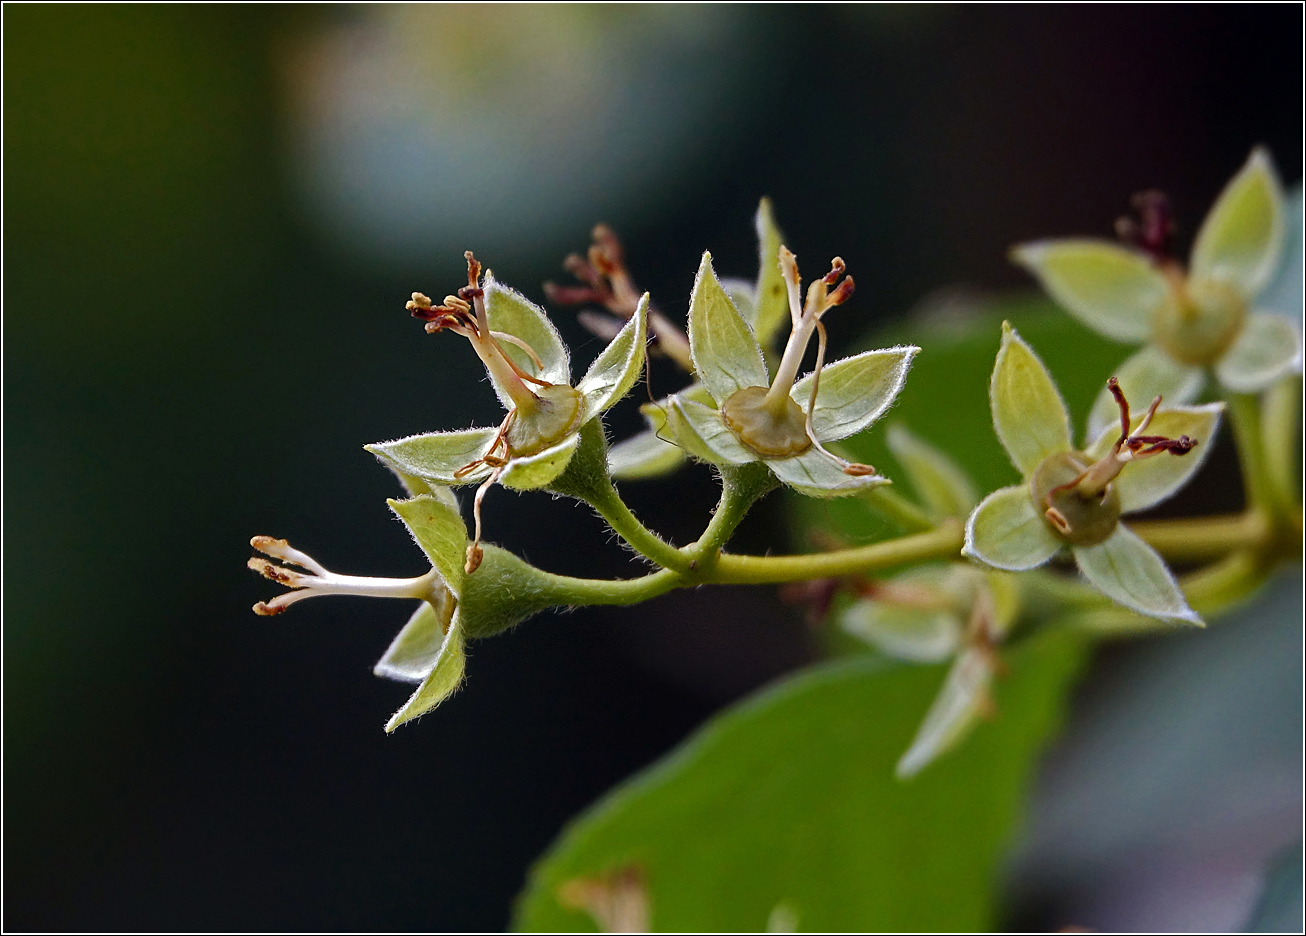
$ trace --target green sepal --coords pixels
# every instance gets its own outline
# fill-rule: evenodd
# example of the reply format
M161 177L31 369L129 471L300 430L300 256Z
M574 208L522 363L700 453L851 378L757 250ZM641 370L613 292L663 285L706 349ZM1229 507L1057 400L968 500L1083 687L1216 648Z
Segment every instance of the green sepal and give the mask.
M764 462L781 482L807 496L823 498L848 496L870 488L891 483L889 479L879 474L861 475L851 475L844 473L842 465L814 446L800 455L777 459L768 459Z
M1049 523L1034 506L1028 485L1022 484L997 490L986 497L971 514L967 521L962 554L996 568L1011 571L1020 571L1034 568L1047 562L1062 545Z
M1252 312L1235 342L1215 365L1215 372L1222 385L1238 393L1259 393L1287 374L1300 371L1302 366L1302 337L1297 324L1280 315L1264 312Z
M405 682L422 682L435 669L447 646L446 638L456 606L451 594L442 590L430 601L423 601L374 667L374 675Z
M557 591L551 576L508 551L490 544L482 544L483 554L481 563L475 572L466 577L466 585L459 606L467 639L480 639L497 635L522 622L533 615L558 604Z
M924 600L917 606L874 598L861 599L850 604L840 616L840 626L847 632L871 644L887 655L915 662L941 662L950 658L959 648L964 623L959 616L961 605L952 587L953 566L935 564L919 567L889 579L890 586L906 586L923 597L934 595L935 601Z
M525 350L507 341L498 342L504 353L524 372L554 384L570 384L570 371L568 351L555 327L544 311L521 294L495 280L492 274L487 272L484 284L487 319L491 330L510 334L529 345L540 358L542 368L537 368ZM513 409L513 401L496 383L495 390L505 409Z
M1161 555L1121 523L1110 538L1094 546L1077 546L1072 549L1079 570L1092 586L1117 603L1147 616L1204 626L1203 621L1191 608Z
M400 726L432 710L456 691L463 681L465 666L465 640L462 624L463 612L461 607L454 611L448 630L435 654L435 661L431 670L407 702L390 718L385 727L386 733L391 733Z
M579 443L579 432L572 432L558 443L534 455L511 458L498 480L502 486L515 490L535 490L549 486L567 467L574 455Z
M1053 239L1022 244L1012 249L1010 259L1032 273L1054 300L1086 325L1104 335L1119 341L1138 342L1149 337L1152 312L1165 300L1169 288L1164 276L1145 255L1109 241L1093 239Z
M1054 382L1039 358L1008 323L1004 321L1002 341L990 383L990 405L995 431L1015 466L1026 478L1049 456L1072 448L1068 413Z
M1190 265L1190 275L1222 280L1236 288L1246 301L1255 298L1268 283L1278 264L1284 237L1284 197L1282 187L1267 150L1257 146L1242 168L1227 185L1206 217L1194 243Z
M431 495L425 495L407 500L387 499L388 505L404 524L456 599L462 596L465 576L464 567L467 544L467 529L457 508Z
M889 426L886 436L887 445L903 470L915 491L935 518L953 517L962 518L968 516L978 502L978 496L969 477L950 457L910 432L901 423Z
M636 312L595 360L577 386L584 400L584 421L589 421L604 412L629 392L638 380L644 363L647 338L647 322L649 297L646 292L639 302Z
M740 465L759 460L759 456L743 445L724 422L718 410L678 396L672 396L667 405L667 431L688 454L700 460L719 465Z
M462 468L480 459L489 449L498 433L496 428L474 428L465 430L420 434L388 442L366 445L365 449L374 455L403 479L406 475L416 478L430 485L458 485L476 483L488 476L491 469L483 464L459 477L455 474Z
M812 414L812 426L817 438L824 442L844 439L870 426L882 416L900 392L913 359L920 349L914 346L898 346L892 348L865 352L831 363L821 370L817 396ZM809 374L796 382L789 393L791 397L805 412L809 404L814 374Z
M752 327L756 317L756 290L754 282L732 277L721 277L720 282L722 287L745 321Z
M783 243L782 235L776 224L770 199L762 198L755 216L755 224L759 247L759 270L754 296L754 315L749 321L758 344L765 349L770 347L777 335L791 321L786 286L779 264L779 250Z
M733 304L720 284L712 267L710 252L704 252L691 296L688 326L689 339L696 377L704 384L718 404L740 389L755 386L768 386L769 378L763 356L750 328Z
M1225 404L1220 402L1200 406L1165 408L1158 410L1148 427L1147 434L1176 439L1184 434L1198 442L1197 446L1183 456L1176 456L1164 453L1126 464L1113 483L1119 493L1121 510L1126 513L1146 510L1169 497L1185 485L1200 469L1212 450ZM1106 457L1119 437L1121 428L1117 426L1105 428L1086 453L1094 460ZM1131 429L1136 430L1144 414L1135 412Z
M1121 390L1134 409L1144 411L1156 396L1162 396L1164 406L1176 406L1190 403L1198 397L1207 381L1203 368L1178 363L1154 345L1147 345L1128 358L1113 371ZM1091 445L1107 427L1119 426L1119 409L1114 397L1104 384L1089 414L1085 436L1085 446Z
M956 747L969 734L985 704L993 673L988 656L979 649L967 649L957 657L910 746L897 763L895 773L902 780L915 775L943 754Z

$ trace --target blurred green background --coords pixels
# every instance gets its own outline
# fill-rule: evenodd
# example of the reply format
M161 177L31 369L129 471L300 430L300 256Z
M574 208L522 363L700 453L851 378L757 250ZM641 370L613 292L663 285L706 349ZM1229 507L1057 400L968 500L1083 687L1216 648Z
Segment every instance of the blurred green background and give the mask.
M532 298L601 219L622 233L635 277L673 318L683 314L699 253L710 247L722 274L755 274L751 211L769 193L791 246L811 261L841 254L859 281L857 300L830 325L834 342L846 344L946 285L999 289L1025 285L1003 257L1009 243L1041 234L1106 233L1135 189L1164 187L1190 230L1254 143L1268 143L1289 183L1301 179L1301 9L1294 7L975 8L971 7L8 7L4 11L4 429L5 925L12 929L502 929L527 868L572 814L672 745L721 705L812 656L802 616L765 589L716 589L672 595L641 608L542 616L508 638L474 646L465 690L437 714L388 738L379 729L408 691L369 674L407 610L349 599L266 621L248 610L268 589L243 568L251 533L285 536L332 567L362 574L416 575L422 561L383 505L395 484L360 446L424 430L487 423L497 406L462 344L425 335L401 308L414 289L440 296L458 283L467 247ZM584 508L496 490L487 501L487 537L559 572L628 575L633 566ZM705 470L629 488L631 506L679 543L693 538L715 498ZM738 549L786 548L785 505L775 496L742 529ZM556 318L580 365L600 347L562 310ZM1054 881L1028 898L1029 920L1066 895ZM618 437L640 424L631 404L610 423ZM1131 665L1115 650L1098 663L1107 678ZM654 389L676 390L678 375L659 365Z

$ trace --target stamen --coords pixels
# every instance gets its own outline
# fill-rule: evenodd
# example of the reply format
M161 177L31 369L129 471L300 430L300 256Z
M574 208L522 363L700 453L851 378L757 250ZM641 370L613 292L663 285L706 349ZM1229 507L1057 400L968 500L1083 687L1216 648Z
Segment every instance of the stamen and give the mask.
M796 255L782 244L779 251L778 263L786 286L792 323L795 330L800 326L803 316L800 288L801 284Z
M289 546L285 541L266 536L254 536L250 546L259 551L310 570L308 574L280 566L255 556L247 561L248 568L292 590L277 596L270 602L259 602L252 607L257 615L270 616L281 613L292 604L306 598L324 595L350 595L370 597L417 598L430 601L436 598L436 591L445 587L437 572L433 569L425 575L409 579L397 579L341 575L330 571L304 553Z
M467 548L465 564L465 573L470 575L476 571L483 559L483 550L480 545L482 537L482 506L483 500L490 487L496 483L503 472L505 465L498 465L478 488L474 500L473 510L474 522L474 538Z
M816 319L815 323L818 336L818 349L810 396L805 421L805 429L808 437L814 447L841 465L843 473L856 477L876 474L873 466L849 461L833 454L821 444L814 431L813 416L825 354L827 342L827 333L823 323Z

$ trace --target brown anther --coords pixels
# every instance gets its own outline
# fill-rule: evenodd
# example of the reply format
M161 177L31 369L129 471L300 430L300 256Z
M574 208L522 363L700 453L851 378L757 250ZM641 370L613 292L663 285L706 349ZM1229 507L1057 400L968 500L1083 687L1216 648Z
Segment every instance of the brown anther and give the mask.
M1048 507L1045 511L1045 517L1063 534L1069 534L1071 531L1071 526L1068 520L1063 513L1054 507Z
M823 282L828 286L834 286L840 276L846 271L846 265L841 257L834 257L831 262L831 270L823 278Z
M284 539L278 539L270 536L262 535L256 535L250 539L250 546L258 551L268 553L270 547L283 550L289 547L288 541Z
M479 286L479 279L481 271L481 265L475 258L472 251L468 250L463 253L467 262L468 274L468 287L475 289Z
M843 466L842 470L844 474L856 477L867 476L877 473L873 466L860 463L851 462Z
M254 613L260 616L274 616L282 613L288 608L285 606L276 607L270 606L264 602L260 601L253 606Z
M591 259L593 255L592 251L597 248L604 262L614 270L624 267L624 252L618 238L613 230L605 224L600 223L593 228L591 234L594 244L591 250ZM599 264L595 264L596 267L603 268Z
M465 573L469 575L475 572L479 567L483 560L483 550L479 545L471 544L467 550L465 564Z
M484 291L479 286L469 285L458 290L457 298L463 301L464 305L469 305L469 303L484 296Z
M432 305L432 300L425 295L419 292L412 293L411 301L407 307L411 309L413 308L420 309L429 309Z
M828 295L826 302L826 308L840 305L844 303L853 295L855 288L854 280L850 275L841 282L835 290Z

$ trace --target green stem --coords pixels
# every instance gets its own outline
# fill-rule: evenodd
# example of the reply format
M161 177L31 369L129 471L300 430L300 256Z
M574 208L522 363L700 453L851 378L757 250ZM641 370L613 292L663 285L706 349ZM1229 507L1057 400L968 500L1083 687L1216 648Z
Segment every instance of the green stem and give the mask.
M964 529L959 521L949 518L933 531L903 537L862 547L808 555L782 556L758 556L720 555L716 569L702 579L707 582L745 584L774 583L853 575L876 572L916 562L957 558L964 543Z
M635 579L621 580L604 580L582 579L542 572L538 576L547 593L548 604L559 607L599 605L613 605L622 606L640 603L656 597L684 584L684 578L673 570L664 569Z
M1217 558L1239 549L1262 547L1267 542L1271 531L1262 513L1250 511L1241 514L1208 517L1129 522L1130 529L1169 560L1192 560Z
M1265 457L1259 401L1255 395L1231 394L1228 399L1233 431L1238 450L1248 511L1262 512L1269 518L1273 517L1275 502L1273 487Z
M1297 454L1299 450L1300 413L1299 409L1302 387L1300 376L1292 375L1278 382L1265 393L1262 403L1263 443L1267 480L1273 500L1280 512L1290 511L1297 502Z
M736 468L727 467L722 469L722 496L704 532L696 543L684 550L692 556L694 568L701 572L715 564L720 550L725 545L756 500L775 487L777 482L766 467L758 462Z
M886 484L868 489L860 495L863 501L894 523L906 532L923 532L933 529L935 524L923 510Z
M640 554L663 568L684 572L693 568L693 558L665 541L642 524L620 497L611 480L606 461L607 445L600 422L595 418L582 427L580 444L568 467L550 486L551 491L581 500L593 507L622 539Z

